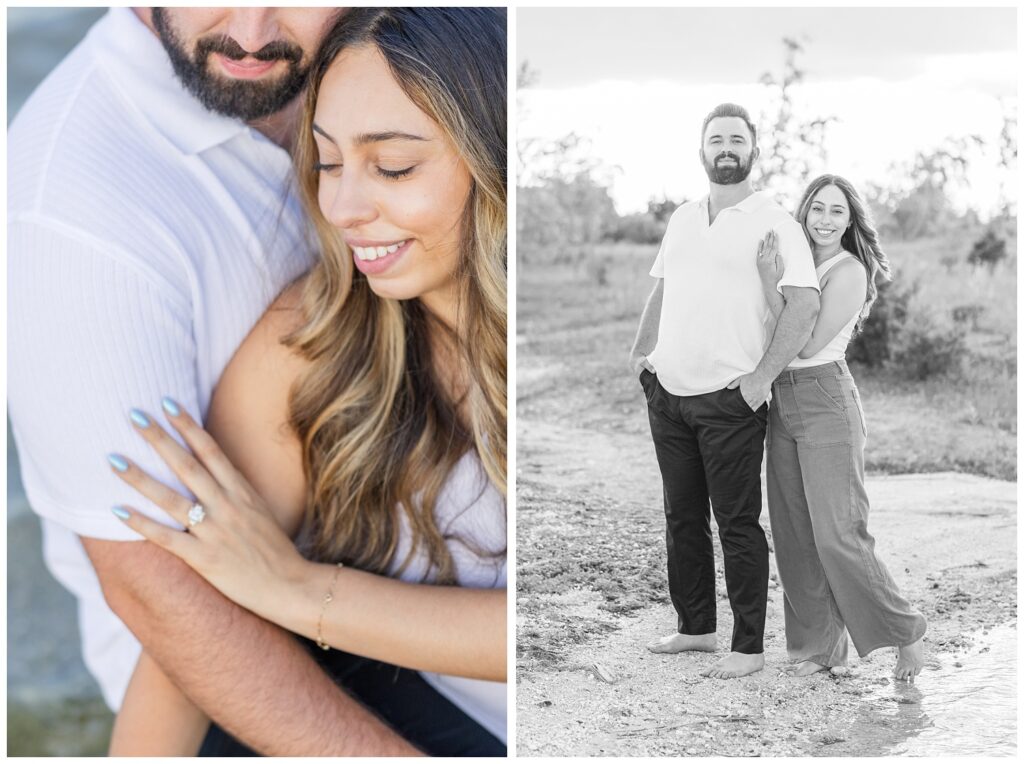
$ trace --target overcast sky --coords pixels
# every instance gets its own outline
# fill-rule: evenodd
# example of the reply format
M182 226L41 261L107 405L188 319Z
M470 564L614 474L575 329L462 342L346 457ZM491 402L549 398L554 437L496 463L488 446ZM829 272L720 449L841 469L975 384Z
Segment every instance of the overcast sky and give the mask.
M757 116L767 105L767 90L756 84L765 71L780 77L783 65L783 36L798 39L805 49L799 60L807 79L796 97L804 117L835 115L841 120L829 133L829 170L848 174L856 183L879 179L891 162L913 156L914 151L936 145L946 136L977 133L994 143L1001 127L1003 108L1017 103L1016 9L1009 8L839 8L519 9L517 13L518 57L539 73L539 83L521 94L519 135L553 139L573 130L589 139L602 162L622 168L612 192L621 213L641 209L653 194L692 198L705 190L706 180L695 157L701 118L714 104L727 100L743 103ZM976 182L979 198L995 194L984 174Z
M743 83L756 81L765 70L778 69L780 41L785 35L804 42L809 60L809 76L824 80L839 80L872 75L886 79L908 79L926 72L931 58L1014 51L1016 46L1015 9L1009 8L677 8L636 9L592 8L546 9L520 8L517 15L518 57L542 72L542 85L554 88L572 86L608 79L622 79L640 82L658 79L695 83ZM1015 89L1015 73L995 69L985 84L1005 96Z

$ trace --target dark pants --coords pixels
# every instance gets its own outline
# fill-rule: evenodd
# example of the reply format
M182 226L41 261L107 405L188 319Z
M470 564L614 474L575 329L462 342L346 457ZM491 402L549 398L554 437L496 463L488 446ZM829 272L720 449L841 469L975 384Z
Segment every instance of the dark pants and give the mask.
M406 740L430 756L456 756L505 757L507 753L505 745L429 685L417 672L335 650L322 651L308 640L299 638L328 674L355 699L374 712ZM215 724L212 724L199 752L199 756L259 756Z
M760 473L767 419L767 403L755 412L749 408L737 387L695 396L676 396L661 387L655 374L645 370L640 377L647 399L651 431L663 480L670 597L678 616L679 634L704 634L716 632L716 586L709 506L714 510L723 551L726 586L734 619L732 651L749 654L762 653L768 582L768 547L759 519L761 508Z

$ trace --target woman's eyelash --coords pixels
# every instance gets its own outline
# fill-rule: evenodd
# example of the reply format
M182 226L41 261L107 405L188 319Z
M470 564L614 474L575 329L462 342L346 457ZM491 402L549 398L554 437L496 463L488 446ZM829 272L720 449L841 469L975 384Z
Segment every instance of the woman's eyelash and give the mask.
M383 177L389 179L398 179L407 176L415 169L415 164L408 167L397 170L390 170L379 167L377 169L378 174ZM339 163L330 163L316 162L313 166L314 172L326 172L335 171L343 166Z
M396 179L404 177L410 174L416 166L412 165L406 168L398 170L389 170L378 167L377 170L380 175L386 178L392 179Z

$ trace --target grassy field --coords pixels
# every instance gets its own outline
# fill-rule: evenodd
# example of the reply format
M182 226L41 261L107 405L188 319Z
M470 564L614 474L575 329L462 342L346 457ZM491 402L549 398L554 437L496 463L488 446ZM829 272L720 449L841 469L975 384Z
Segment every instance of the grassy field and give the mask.
M969 233L942 239L890 244L887 248L898 280L918 285L909 310L945 322L954 309L974 306L966 340L968 351L961 373L920 381L905 380L898 370L853 369L865 405L869 431L867 469L892 474L951 470L1011 480L1016 480L1016 266L1013 257L993 268L968 266L964 261L973 239ZM520 259L517 314L520 343L528 341L529 356L561 358L565 368L559 382L576 391L580 405L567 410L561 398L531 384L531 365L521 352L518 370L520 412L570 419L597 427L647 428L644 417L622 418L623 412L634 412L639 388L627 369L627 357L644 301L654 282L647 274L657 246L603 245L575 253L528 253Z

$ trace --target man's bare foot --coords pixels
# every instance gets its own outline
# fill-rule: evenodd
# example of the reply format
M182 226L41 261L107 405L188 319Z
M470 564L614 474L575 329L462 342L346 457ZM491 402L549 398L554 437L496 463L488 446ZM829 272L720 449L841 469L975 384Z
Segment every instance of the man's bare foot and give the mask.
M764 666L764 653L754 654L747 654L732 652L730 654L717 662L709 668L700 673L705 677L726 679L745 676L762 670Z
M925 666L923 637L912 644L898 648L898 658L893 672L896 679L914 683L914 678Z
M717 641L715 633L696 635L674 633L655 640L647 644L647 649L656 653L676 653L686 651L695 651L712 652L716 650Z
M797 664L790 666L785 669L786 674L793 677L803 677L812 675L812 674L824 671L828 671L831 668L808 660L804 660Z

